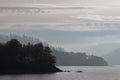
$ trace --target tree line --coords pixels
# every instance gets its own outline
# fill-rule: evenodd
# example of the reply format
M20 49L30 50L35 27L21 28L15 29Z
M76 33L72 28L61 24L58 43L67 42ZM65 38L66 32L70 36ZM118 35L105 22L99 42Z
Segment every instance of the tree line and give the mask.
M18 40L14 39L11 39L11 40L3 44L4 43L0 43L0 64L16 64L23 63L25 64L30 63L36 61L40 62L41 63L46 63L55 64L56 60L55 56L51 55L51 49L48 47L44 47L42 43L38 43L33 45L33 44L28 43L27 45L21 44Z
M41 43L32 44L30 43L26 44L22 44L16 39L12 39L7 42L5 43L0 43L0 64L4 65L5 64L11 65L11 64L15 65L20 64L28 64L33 62L44 63L49 63L54 65L56 62L56 65L63 65L63 66L67 65L88 66L97 66L95 65L99 66L108 65L106 61L101 57L96 56L92 55L86 55L86 53L80 53L68 52L56 50L53 48L52 50L50 47L46 47L40 42ZM54 55L56 56L53 56Z

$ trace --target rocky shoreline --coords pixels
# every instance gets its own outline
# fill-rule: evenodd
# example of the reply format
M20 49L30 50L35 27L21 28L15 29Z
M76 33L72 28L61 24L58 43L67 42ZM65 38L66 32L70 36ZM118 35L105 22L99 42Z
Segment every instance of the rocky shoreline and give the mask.
M42 74L49 73L62 72L62 70L61 70L54 65L50 64L46 63L48 64L44 63L39 63L41 64L34 62L36 63L32 62L34 63L24 64L17 64L5 65L1 65L0 71L0 75L13 74Z

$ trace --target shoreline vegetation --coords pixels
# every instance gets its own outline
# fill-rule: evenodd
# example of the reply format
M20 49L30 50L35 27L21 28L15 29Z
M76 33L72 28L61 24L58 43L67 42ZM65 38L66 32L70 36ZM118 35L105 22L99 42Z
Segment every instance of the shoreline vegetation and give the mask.
M72 52L67 52L62 48L55 48L51 46L50 47L48 43L41 43L41 41L37 39L34 40L34 38L25 36L22 37L17 35L11 35L10 37L8 36L6 37L10 39L6 39L3 35L1 38L0 36L0 75L5 74L41 74L46 73L63 72L72 72L70 71L63 71L56 67L57 66L108 66L107 62L101 57L96 56L92 55L86 55L86 53L82 53L80 52L76 53ZM83 72L79 70L74 72ZM4 37L4 40L1 40L3 37Z
M51 51L49 47L44 47L42 43L34 44L34 45L29 43L26 45L22 45L19 41L15 39L11 39L11 40L5 43L4 44L0 43L0 73L1 75L8 74L40 74L47 73L62 72L62 70L61 70L55 66L55 62L56 60L55 56L51 55Z

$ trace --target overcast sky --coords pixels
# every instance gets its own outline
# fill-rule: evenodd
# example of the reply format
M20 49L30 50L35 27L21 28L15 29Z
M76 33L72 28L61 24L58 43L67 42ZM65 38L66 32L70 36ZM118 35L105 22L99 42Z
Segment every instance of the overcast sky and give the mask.
M119 43L120 45L120 9L120 0L0 0L0 34L11 34L9 33L18 34L26 34L26 35L40 38L43 41L45 41L52 45L56 47L63 47L68 51L73 51L77 52L79 51L86 52L89 54L104 55L102 54L108 53L113 50L119 48L120 48Z

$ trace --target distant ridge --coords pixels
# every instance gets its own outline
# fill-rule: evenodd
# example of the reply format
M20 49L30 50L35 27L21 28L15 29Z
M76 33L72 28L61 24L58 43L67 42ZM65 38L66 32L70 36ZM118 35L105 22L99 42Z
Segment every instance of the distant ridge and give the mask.
M107 66L108 64L104 59L104 58L92 55L86 55L86 53L82 53L80 52L76 53L72 52L68 52L62 51L52 50L52 54L56 56L56 65L61 66Z

